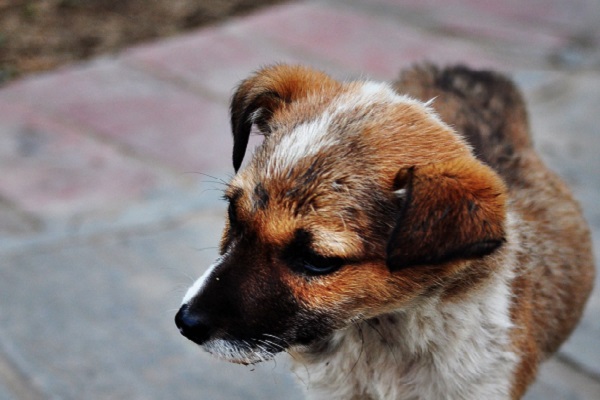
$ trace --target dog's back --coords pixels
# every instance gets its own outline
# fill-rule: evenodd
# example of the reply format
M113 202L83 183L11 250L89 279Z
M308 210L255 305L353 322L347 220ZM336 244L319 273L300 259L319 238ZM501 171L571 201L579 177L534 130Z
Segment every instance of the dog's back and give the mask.
M476 156L497 171L507 183L511 206L521 218L520 240L522 248L518 256L520 266L513 284L515 302L511 310L513 323L525 329L515 332L514 345L523 354L527 353L533 355L522 359L517 390L524 391L530 380L534 377L538 362L554 352L573 330L581 315L585 302L591 291L594 279L594 271L589 230L577 203L564 183L546 167L533 149L524 102L521 95L511 81L496 73L484 71L473 71L463 67L440 69L433 66L423 66L405 71L396 83L395 89L424 101L433 100L431 105L445 122L457 130L471 145Z
M523 168L518 165L519 155L532 148L524 102L520 94L511 81L499 74L487 71L475 71L461 66L442 69L433 66L425 66L411 69L404 72L394 86L398 92L408 94L424 101L432 101L431 105L444 121L466 138L473 148L476 156L499 172L509 186L513 186L527 179L523 174Z

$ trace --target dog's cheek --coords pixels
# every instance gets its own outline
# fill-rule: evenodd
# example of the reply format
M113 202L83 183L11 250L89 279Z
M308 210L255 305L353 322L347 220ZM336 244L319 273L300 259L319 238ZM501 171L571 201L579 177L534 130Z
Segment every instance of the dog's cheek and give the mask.
M396 307L409 300L413 291L404 285L399 286L383 261L382 262L347 265L338 271L330 275L309 278L298 276L289 277L287 285L291 288L302 310L313 315L321 316L324 327L318 327L322 330L340 329L358 319L373 317Z
M302 306L299 309L294 319L294 323L290 327L290 339L289 341L291 345L308 345L326 338L339 328L336 320L333 314L329 314L321 310L317 310Z
M251 296L254 298L245 300L246 304L253 303L252 310L247 316L248 323L256 329L261 332L275 335L290 345L307 345L332 333L337 326L335 316L326 309L315 309L298 297L296 292L297 286L290 286L289 271L283 273L271 271L276 277L272 276L270 284L264 285L265 279L252 290L247 292L262 293L259 297Z

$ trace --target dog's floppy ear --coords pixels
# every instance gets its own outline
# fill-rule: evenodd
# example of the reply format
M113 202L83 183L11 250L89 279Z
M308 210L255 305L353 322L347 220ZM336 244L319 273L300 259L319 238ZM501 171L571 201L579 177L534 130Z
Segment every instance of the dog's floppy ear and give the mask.
M478 258L491 253L505 241L506 195L505 185L496 173L486 166L473 158L461 158L447 162L403 169L396 174L394 187L399 209L397 222L388 243L387 262L390 269L395 270L413 266L439 264L454 260Z
M239 85L232 99L230 107L232 132L234 140L233 157L233 165L236 173L240 167L244 157L252 125L256 124L262 133L268 134L270 130L269 123L275 113L286 105L317 91L325 91L338 87L339 83L324 73L302 66L280 64L262 69Z

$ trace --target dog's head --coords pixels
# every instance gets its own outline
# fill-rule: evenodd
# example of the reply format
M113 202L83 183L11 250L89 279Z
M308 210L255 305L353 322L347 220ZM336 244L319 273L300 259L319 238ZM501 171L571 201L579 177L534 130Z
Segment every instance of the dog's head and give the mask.
M230 206L218 260L188 291L175 321L183 334L214 354L231 361L245 363L261 361L286 348L314 344L354 322L408 307L434 293L452 297L462 292L465 279L473 283L488 272L484 259L504 242L506 193L502 181L491 169L478 161L462 138L440 120L427 105L396 93L386 84L367 82L341 83L324 74L302 67L280 65L266 68L241 83L231 102L231 117L234 140L233 163L237 173L224 193ZM247 166L240 170L252 125L266 137Z

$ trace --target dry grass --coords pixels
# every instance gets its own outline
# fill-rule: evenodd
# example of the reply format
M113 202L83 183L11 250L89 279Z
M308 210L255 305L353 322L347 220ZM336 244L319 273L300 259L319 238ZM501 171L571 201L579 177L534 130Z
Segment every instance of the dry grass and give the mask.
M109 53L136 43L170 35L222 20L232 15L244 13L263 6L282 2L283 0L70 0L0 0L0 84L25 74L52 69L58 66L104 53Z

